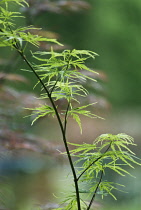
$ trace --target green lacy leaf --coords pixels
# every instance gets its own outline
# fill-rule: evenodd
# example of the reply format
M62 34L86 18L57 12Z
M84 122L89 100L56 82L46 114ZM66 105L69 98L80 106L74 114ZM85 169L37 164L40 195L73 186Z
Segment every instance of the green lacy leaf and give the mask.
M43 105L37 108L24 108L33 112L31 115L27 115L30 116L36 116L32 122L31 126L32 125L33 125L35 121L42 117L46 117L44 116L52 114L50 115L54 116L55 114L55 112L53 108L47 105Z

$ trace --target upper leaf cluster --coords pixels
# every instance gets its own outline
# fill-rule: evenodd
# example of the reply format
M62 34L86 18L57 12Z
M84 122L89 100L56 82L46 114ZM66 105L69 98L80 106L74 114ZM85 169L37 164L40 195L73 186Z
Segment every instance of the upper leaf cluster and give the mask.
M83 70L88 71L94 73L98 73L86 66L86 60L90 58L94 59L97 54L91 51L83 50L65 50L62 52L54 52L52 48L50 52L40 52L40 51L33 53L33 58L37 60L39 63L38 65L33 64L35 70L38 74L41 79L44 83L48 90L48 95L45 90L45 92L41 94L40 99L47 99L52 97L55 102L61 99L67 100L65 101L70 104L69 109L67 112L67 116L71 115L76 122L77 122L81 130L81 121L78 115L83 115L89 117L99 117L94 114L87 110L86 110L91 104L84 106L78 106L74 107L73 104L74 101L79 103L78 96L85 97L89 92L82 86L81 81L88 79L94 81L94 79L85 75ZM40 83L38 81L36 85ZM62 114L64 113L62 109Z

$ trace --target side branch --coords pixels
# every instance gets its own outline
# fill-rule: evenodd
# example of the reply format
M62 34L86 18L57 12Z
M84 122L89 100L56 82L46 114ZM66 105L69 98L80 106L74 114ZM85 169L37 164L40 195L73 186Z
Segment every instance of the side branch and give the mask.
M67 120L69 108L70 108L70 101L69 101L67 106L65 115L64 126L64 132L66 133Z
M92 204L96 195L97 191L102 180L103 174L103 169L101 172L100 178L95 190L90 202L88 208L87 206L87 210L90 210Z
M95 163L102 158L109 149L110 149L112 142L111 142L108 147L102 155L95 160L86 168L85 169L78 177L77 180L79 180L84 173Z

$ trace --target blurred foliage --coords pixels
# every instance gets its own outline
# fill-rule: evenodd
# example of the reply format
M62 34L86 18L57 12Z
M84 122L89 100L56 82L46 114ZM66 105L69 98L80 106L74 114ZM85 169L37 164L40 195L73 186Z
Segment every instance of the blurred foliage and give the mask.
M140 38L141 30L140 26L141 14L141 2L137 0L132 1L132 0L127 1L125 0L114 0L116 1L106 0L105 1L99 0L97 1L89 0L93 8L88 15L83 16L83 23L84 25L82 33L85 38L87 32L87 39L83 38L83 42L81 42L82 47L86 48L87 47L92 50L94 49L100 54L101 58L96 60L96 67L102 69L107 73L109 80L107 85L108 89L109 97L112 103L116 107L125 107L140 106L141 104L140 90L141 76L141 70L140 72L141 65L140 61L141 47L141 42Z
M88 2L84 0L53 0L44 0L40 1L36 0L29 0L27 1L30 7L30 11L29 12L33 15L35 15L40 14L40 13L45 11L50 12L61 14L61 13L72 12L78 12L87 9L91 8Z
M24 149L34 151L36 152L47 153L51 155L56 156L55 147L56 149L56 144L54 143L48 142L40 137L36 136L33 135L31 131L31 119L28 120L22 117L29 114L32 113L23 108L29 107L27 108L34 108L40 104L40 105L45 103L43 102L45 101L37 99L37 96L32 93L22 92L15 89L7 85L5 85L5 80L11 80L14 82L24 82L26 85L29 81L24 77L19 75L13 74L0 73L0 80L1 84L0 95L0 141L0 146L10 150L17 149Z

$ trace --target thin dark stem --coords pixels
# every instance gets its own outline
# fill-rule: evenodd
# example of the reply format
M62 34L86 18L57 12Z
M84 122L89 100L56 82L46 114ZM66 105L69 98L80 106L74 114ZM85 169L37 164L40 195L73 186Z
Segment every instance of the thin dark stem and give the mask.
M72 172L74 180L75 187L76 193L77 204L78 210L81 210L80 198L79 191L78 182L75 169L73 163L70 153L67 143L66 134L65 135L66 125L64 130L64 128L60 117L60 116L56 107L53 99L51 95L52 93L52 92L50 93L42 80L38 74L37 74L32 65L28 60L24 54L22 50L18 49L18 46L15 44L13 44L14 47L18 52L22 58L26 63L35 75L45 91L51 103L56 115L61 131L63 138L64 145L67 153L68 158ZM66 115L67 117L67 114Z
M60 126L63 138L63 140L67 154L71 168L73 174L75 186L77 199L78 209L79 210L81 210L80 201L79 190L77 180L77 178L74 166L72 160L69 149L67 143L65 132L64 128L57 109L51 96L51 95L46 87L44 83L34 69L30 63L27 59L23 54L21 51L18 51L21 56L23 59L27 64L33 72L37 78L40 82L48 96L53 107L58 121Z
M102 180L103 174L103 169L102 169L99 181L97 185L93 195L90 202L88 208L87 206L87 210L90 210L92 204L95 198L97 191Z
M58 77L55 82L55 83L52 88L50 92L50 94L51 96L54 89L55 88L57 83L59 79L59 77Z
M103 154L91 163L78 177L77 180L79 180L84 173L95 163L104 156L106 152L110 149L111 146L111 142L108 147Z
M69 100L68 105L66 109L65 117L64 124L64 132L66 133L67 120L69 108L70 108L70 102Z

